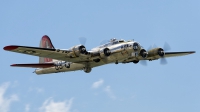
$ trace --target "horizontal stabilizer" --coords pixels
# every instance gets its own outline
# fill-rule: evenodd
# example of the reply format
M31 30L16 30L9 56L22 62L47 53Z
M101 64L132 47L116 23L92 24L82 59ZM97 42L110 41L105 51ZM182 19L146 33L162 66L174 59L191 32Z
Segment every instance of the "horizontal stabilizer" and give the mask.
M35 63L31 64L13 64L10 66L15 67L24 67L37 68L44 68L53 67L54 65L54 63Z

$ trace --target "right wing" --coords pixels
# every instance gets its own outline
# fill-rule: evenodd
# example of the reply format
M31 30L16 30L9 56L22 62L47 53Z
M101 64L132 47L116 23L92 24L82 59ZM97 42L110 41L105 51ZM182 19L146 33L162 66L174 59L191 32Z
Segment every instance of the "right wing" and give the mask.
M63 50L57 49L43 48L37 47L21 46L15 45L12 45L4 47L4 50L11 51L11 52L15 52L29 55L41 57L50 58L60 60L71 62L83 62L90 61L88 60L86 55L80 56L79 57L75 55L74 51L70 50Z
M195 51L185 51L183 52L165 52L165 55L162 57L159 56L159 55L147 57L146 59L140 59L143 60L151 60L149 59L153 60L161 58L164 58L175 57L187 55L195 53Z

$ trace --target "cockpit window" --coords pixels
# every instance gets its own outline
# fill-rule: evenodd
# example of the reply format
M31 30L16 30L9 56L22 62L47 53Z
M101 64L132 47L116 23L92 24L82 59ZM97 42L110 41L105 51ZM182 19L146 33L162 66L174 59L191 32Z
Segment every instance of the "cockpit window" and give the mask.
M123 40L118 40L114 38L115 39L111 39L110 42L103 45L99 46L99 48L106 47L120 43L126 42Z
M116 42L113 42L113 45L118 43L118 41L114 41Z

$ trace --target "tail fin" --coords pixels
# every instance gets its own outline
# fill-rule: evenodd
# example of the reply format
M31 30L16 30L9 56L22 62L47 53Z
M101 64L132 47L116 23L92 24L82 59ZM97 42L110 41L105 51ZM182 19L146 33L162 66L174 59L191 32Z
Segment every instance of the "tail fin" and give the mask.
M43 48L48 48L55 49L50 39L47 35L44 35L41 40L40 43L40 47ZM50 58L39 57L39 63L52 62L52 59Z

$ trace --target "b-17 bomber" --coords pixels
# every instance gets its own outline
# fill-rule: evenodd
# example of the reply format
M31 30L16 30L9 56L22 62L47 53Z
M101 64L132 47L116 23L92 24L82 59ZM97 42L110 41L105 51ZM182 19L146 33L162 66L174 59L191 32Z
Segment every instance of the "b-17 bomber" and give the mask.
M152 61L160 59L161 60L161 64L166 64L167 62L165 58L178 56L182 56L191 54L195 53L195 51L173 52L168 52L166 51L170 49L170 46L166 43L163 48L157 47L151 48L147 50L142 47L141 44L133 40L127 41L121 39L119 40L114 38L112 39L108 42L92 49L91 50L87 50L85 46L83 44L77 45L74 46L68 49L59 49L54 47L50 39L47 35L44 35L41 40L40 43L40 47L21 46L17 45L13 45L5 46L3 49L7 51L15 52L39 57L39 63L19 64L13 64L10 66L17 67L27 67L36 68L34 72L35 73L39 75L44 74L46 74L64 72L82 70L86 73L90 73L92 69L92 68L100 66L107 64L116 63L114 64L123 63L133 63L137 64L139 62L142 64L146 65L147 61Z

